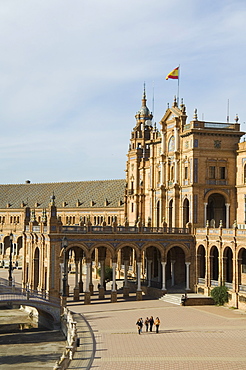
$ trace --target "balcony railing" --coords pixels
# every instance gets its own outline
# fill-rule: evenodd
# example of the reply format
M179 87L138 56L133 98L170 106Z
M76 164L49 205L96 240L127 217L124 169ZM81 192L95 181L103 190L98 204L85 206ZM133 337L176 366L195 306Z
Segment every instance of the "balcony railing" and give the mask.
M246 293L246 285L239 285L239 292L243 292Z
M225 286L230 290L233 290L233 283L225 282Z
M210 283L210 285L215 287L219 286L219 282L215 280L211 280Z
M205 285L205 278L198 278L198 284L203 285Z
M147 233L154 234L158 234L162 233L169 234L189 234L189 229L187 228L160 227L148 227L142 226L144 227L131 226L127 227L121 226L112 227L114 226L74 226L68 225L70 226L62 226L62 233L79 233L84 234L88 233L103 234L120 233L125 234L135 234L140 233L149 234Z

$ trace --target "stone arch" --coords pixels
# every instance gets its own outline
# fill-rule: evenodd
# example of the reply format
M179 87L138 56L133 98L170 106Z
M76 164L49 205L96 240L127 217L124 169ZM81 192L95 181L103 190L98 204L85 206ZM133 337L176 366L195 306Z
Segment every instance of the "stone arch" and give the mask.
M110 252L112 260L115 260L117 255L116 253L116 249L110 244L112 243L104 242L99 241L101 242L96 242L90 249L89 254L90 252L90 256L91 258L92 254L95 250L97 248L103 247Z
M210 250L210 274L211 280L218 281L219 275L219 252L217 246L213 245Z
M33 288L34 290L38 290L39 283L40 283L39 279L40 271L40 251L38 247L36 247L34 252L33 267L33 278L34 276L33 283Z
M81 249L85 254L86 258L89 258L90 254L89 250L88 250L87 246L80 242L79 243L73 242L74 243L69 243L65 250L66 253L75 248ZM60 252L60 257L62 257L64 252L64 251L62 248Z
M166 253L166 285L168 290L172 290L172 289L176 290L180 289L183 290L185 289L186 275L186 269L185 262L187 258L186 248L182 246L175 244L174 244L168 247Z
M171 228L173 225L173 199L171 199L169 200L168 213L168 226Z
M223 255L223 282L232 283L233 281L233 253L232 249L228 246L224 248Z
M238 265L238 284L241 285L245 285L246 287L246 248L243 246L241 246L238 251L237 257Z
M170 243L166 248L165 250L164 259L167 260L167 255L170 250L174 247L178 247L182 249L185 255L185 260L187 263L190 259L190 252L189 248L185 245L181 243Z
M143 253L145 250L145 258L143 262L144 264L144 275L146 278L148 286L153 286L161 289L162 274L161 261L163 261L163 249L157 244L153 243L149 243L143 247Z
M159 199L156 203L156 227L159 228L160 226L160 201Z
M187 223L190 221L190 207L188 198L186 197L183 201L183 227L185 228Z
M203 279L205 278L206 270L206 251L204 245L200 244L197 249L197 264L198 278L202 278Z
M222 221L222 225L225 227L228 222L229 224L229 220L226 220L226 204L230 203L228 195L222 191L217 190L215 191L211 191L207 193L205 199L205 203L207 204L206 209L206 217L205 224L208 220L211 227L212 226L219 227L220 225L220 221Z
M10 240L8 235L4 237L3 242L4 246L3 244L3 254L5 255L9 255L10 247Z
M19 236L17 239L17 255L19 256L20 255L20 251L21 251L23 245L22 240L22 236Z

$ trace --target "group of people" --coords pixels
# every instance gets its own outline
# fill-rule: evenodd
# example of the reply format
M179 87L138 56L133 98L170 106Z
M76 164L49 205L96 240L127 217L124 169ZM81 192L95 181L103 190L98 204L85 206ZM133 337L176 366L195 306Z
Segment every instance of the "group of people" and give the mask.
M149 319L147 316L144 322L142 318L139 318L136 323L138 330L138 334L141 334L143 329L144 324L145 326L145 331L148 332L148 331L152 332L153 326L154 325L155 325L156 333L159 333L160 320L159 317L156 317L155 321L152 315Z

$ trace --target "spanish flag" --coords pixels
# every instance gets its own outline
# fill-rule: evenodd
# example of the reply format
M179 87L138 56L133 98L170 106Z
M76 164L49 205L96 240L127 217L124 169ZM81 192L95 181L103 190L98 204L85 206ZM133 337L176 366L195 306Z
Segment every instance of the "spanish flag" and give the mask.
M179 77L179 67L178 67L173 70L166 76L166 80L170 79L168 78L173 79L178 79Z

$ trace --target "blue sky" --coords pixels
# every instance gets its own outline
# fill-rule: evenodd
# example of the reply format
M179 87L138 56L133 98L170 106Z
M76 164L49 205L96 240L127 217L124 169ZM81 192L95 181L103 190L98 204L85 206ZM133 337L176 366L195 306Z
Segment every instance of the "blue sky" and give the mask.
M228 98L229 104L230 121L234 122L235 114L239 116L242 130L246 131L246 98L245 94L246 78L245 68L246 52L246 0L175 0L171 1L161 0L34 0L1 0L0 5L0 125L1 129L0 162L1 183L24 183L28 178L32 183L125 178L124 173L130 133L135 124L135 114L140 107L144 80L146 84L147 104L151 111L154 89L154 119L158 125L167 107L177 93L177 80L165 80L165 76L180 63L180 94L187 108L188 120L192 119L194 108L198 109L198 118L210 121L226 121Z

